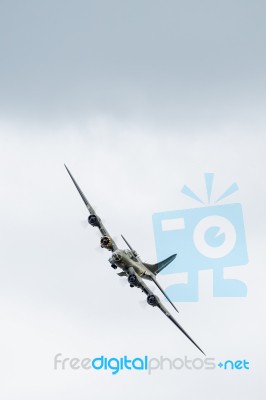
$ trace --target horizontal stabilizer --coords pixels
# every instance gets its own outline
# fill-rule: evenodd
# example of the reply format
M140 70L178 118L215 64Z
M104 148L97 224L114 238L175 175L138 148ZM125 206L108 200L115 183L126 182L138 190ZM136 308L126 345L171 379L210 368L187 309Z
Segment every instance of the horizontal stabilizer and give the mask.
M122 271L122 272L116 274L119 276L127 276L126 272Z
M150 264L144 263L145 267L149 269L150 271L156 275L157 274L161 271L176 258L177 254L175 254L158 263L154 264Z

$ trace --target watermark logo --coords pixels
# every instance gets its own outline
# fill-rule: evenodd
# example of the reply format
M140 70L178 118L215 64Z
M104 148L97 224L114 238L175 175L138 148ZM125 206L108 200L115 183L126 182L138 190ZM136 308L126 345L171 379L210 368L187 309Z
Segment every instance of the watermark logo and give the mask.
M80 369L87 370L93 369L94 370L107 370L111 371L113 375L115 375L122 370L148 370L149 367L148 362L148 356L138 357L131 359L126 355L122 357L118 358L114 357L109 358L102 355L98 357L90 358L85 358L81 359L77 357L72 358L68 357L62 357L62 353L57 353L54 358L54 369L56 370L60 369L63 370L67 369L80 370Z
M245 360L247 359L239 360L230 360L230 359L223 362L219 362L217 366L221 369L228 370L240 370L244 369L249 370L250 368L249 361Z
M218 369L230 371L233 370L249 370L249 363L246 359L228 360L218 363L215 358L198 358L190 359L188 356L171 358L163 356L155 357L149 357L148 355L135 357L133 358L126 355L119 357L107 357L103 355L91 358L87 357L83 358L77 357L64 357L62 353L59 353L54 356L54 370L58 371L73 370L78 370L104 372L111 373L112 375L116 375L121 372L132 372L136 371L141 372L145 372L150 375L155 371L174 371L187 370L191 371L208 370L213 370Z
M237 191L238 187L235 182L217 198L213 199L212 193L214 177L214 173L205 173L205 183L207 195L207 202L205 202L186 185L182 189L182 193L201 204L201 207L157 213L153 214L153 224L158 261L163 259L174 253L178 253L178 257L161 273L165 274L182 273L187 272L188 280L186 284L177 283L168 287L167 293L173 301L198 301L198 271L203 270L213 270L213 297L244 297L248 294L246 286L242 281L235 279L224 279L222 270L226 267L242 266L248 263L248 259L242 210L241 203L221 204L223 200Z

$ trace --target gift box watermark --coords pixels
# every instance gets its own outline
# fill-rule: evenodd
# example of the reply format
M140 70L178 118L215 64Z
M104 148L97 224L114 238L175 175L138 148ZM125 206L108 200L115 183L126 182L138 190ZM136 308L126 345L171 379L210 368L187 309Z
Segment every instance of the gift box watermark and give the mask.
M195 208L155 213L153 217L153 224L157 256L159 261L174 253L178 254L177 258L160 274L188 273L188 280L187 284L176 283L165 289L173 301L198 301L198 273L202 270L213 270L213 297L244 297L248 294L246 284L238 279L223 279L224 268L238 266L245 266L248 262L248 258L243 216L241 203L221 204L223 200L238 190L237 184L233 183L223 194L213 201L212 193L214 174L205 173L205 182L208 201L206 205L186 184L182 189L182 193L199 202L202 206Z

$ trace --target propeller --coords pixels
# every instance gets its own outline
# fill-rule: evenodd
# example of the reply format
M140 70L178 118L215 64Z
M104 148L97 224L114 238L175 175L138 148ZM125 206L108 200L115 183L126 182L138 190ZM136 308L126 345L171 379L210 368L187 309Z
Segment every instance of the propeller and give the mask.
M88 224L89 225L87 220L82 220L81 219L80 224L83 229L87 229L88 228Z
M128 280L127 279L129 278L125 277L119 277L119 281L121 286L124 287L127 285L128 285Z
M141 300L139 300L139 303L142 308L145 309L149 306L147 302L147 298ZM149 285L149 289L153 292L152 293L156 295L156 292L158 292L157 288L155 287L157 286L152 285L150 287Z

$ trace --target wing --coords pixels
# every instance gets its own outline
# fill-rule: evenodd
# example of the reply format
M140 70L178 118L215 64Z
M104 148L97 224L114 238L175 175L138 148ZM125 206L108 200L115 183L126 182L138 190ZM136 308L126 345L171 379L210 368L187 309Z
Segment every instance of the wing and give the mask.
M204 352L203 351L190 336L184 329L175 319L163 305L158 297L154 295L150 289L143 281L139 276L136 276L138 282L134 285L138 287L148 296L147 299L148 303L153 306L157 306L172 322L200 351L205 356L206 356ZM134 269L129 268L129 273L134 273ZM149 297L151 301L151 296L154 300L154 303L149 302Z
M164 291L163 289L156 280L156 279L153 278L153 276L150 276L150 278L156 285L162 293L170 303L177 312L179 312L171 300L168 296Z
M175 319L162 304L159 299L157 306L174 324L191 342L195 345L204 356L206 356L206 355L203 351L190 336L184 329Z
M90 214L89 220L90 224L93 226L97 226L103 236L110 239L109 245L107 241L105 246L104 244L103 246L102 239L101 241L102 247L104 247L110 250L114 251L118 249L118 248L115 242L110 235L107 230L104 226L99 216L97 216L95 211L87 199L77 183L74 178L65 164L64 165L67 171L75 186L78 191L88 210ZM91 218L91 222L90 222L90 218Z

